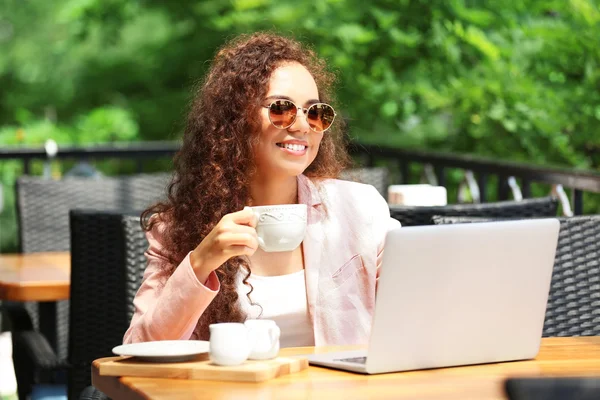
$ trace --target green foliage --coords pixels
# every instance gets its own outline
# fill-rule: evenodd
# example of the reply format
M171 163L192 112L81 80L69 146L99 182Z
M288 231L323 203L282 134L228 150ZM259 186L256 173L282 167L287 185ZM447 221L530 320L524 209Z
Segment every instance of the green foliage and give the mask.
M137 122L128 110L116 107L101 107L92 110L85 114L72 119L71 124L60 124L49 119L36 119L33 114L25 110L17 110L19 125L7 125L0 127L0 145L18 145L39 146L44 144L49 138L54 140L60 145L78 145L119 141L137 141L139 136L139 128Z
M0 80L2 86L0 118L7 124L18 122L17 110L25 110L41 117L49 107L55 110L58 120L78 134L82 131L80 117L101 106L129 109L144 139L161 139L179 135L191 84L201 78L217 47L238 33L270 30L292 35L314 46L340 75L338 96L353 136L365 141L481 154L496 157L590 168L598 168L600 141L600 71L600 9L594 0L548 1L487 1L451 0L446 2L377 0L370 2L351 0L298 1L290 4L269 0L202 1L120 0L32 0L25 2L6 0L4 6L1 32L11 32L0 36Z

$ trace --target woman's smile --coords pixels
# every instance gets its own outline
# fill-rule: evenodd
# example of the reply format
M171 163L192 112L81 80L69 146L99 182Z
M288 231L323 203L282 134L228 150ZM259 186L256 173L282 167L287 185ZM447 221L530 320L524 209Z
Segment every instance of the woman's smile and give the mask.
M285 140L287 141L275 143L284 153L294 156L304 156L307 152L308 146L307 142L303 141L295 140Z

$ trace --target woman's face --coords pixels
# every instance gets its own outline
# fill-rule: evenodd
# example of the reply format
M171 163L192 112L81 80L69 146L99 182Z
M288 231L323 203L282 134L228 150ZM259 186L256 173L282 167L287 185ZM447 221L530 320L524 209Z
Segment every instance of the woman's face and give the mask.
M258 174L262 178L270 176L297 176L303 173L316 157L323 134L315 132L310 129L305 114L299 111L293 124L286 129L280 129L273 126L269 119L269 109L262 107L261 112L261 131L258 144L255 149L255 160ZM290 100L299 107L306 108L312 104L319 102L318 89L313 77L305 67L297 63L287 63L277 68L273 73L270 79L267 95L263 101L262 106L267 106L275 100L280 99Z

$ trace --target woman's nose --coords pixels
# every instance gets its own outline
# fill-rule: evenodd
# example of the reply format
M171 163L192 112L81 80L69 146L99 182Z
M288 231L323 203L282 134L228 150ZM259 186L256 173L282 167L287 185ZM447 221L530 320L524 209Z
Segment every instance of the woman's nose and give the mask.
M298 108L297 111L296 118L294 122L290 127L289 129L293 131L300 131L304 133L308 133L310 129L310 126L308 122L308 117L306 113L302 108Z

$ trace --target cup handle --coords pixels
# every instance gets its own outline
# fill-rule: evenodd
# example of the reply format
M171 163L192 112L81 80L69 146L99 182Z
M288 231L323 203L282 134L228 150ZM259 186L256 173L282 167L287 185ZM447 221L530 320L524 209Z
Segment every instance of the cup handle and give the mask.
M279 327L278 326L274 326L269 329L269 333L271 341L272 346L280 337L281 332Z

